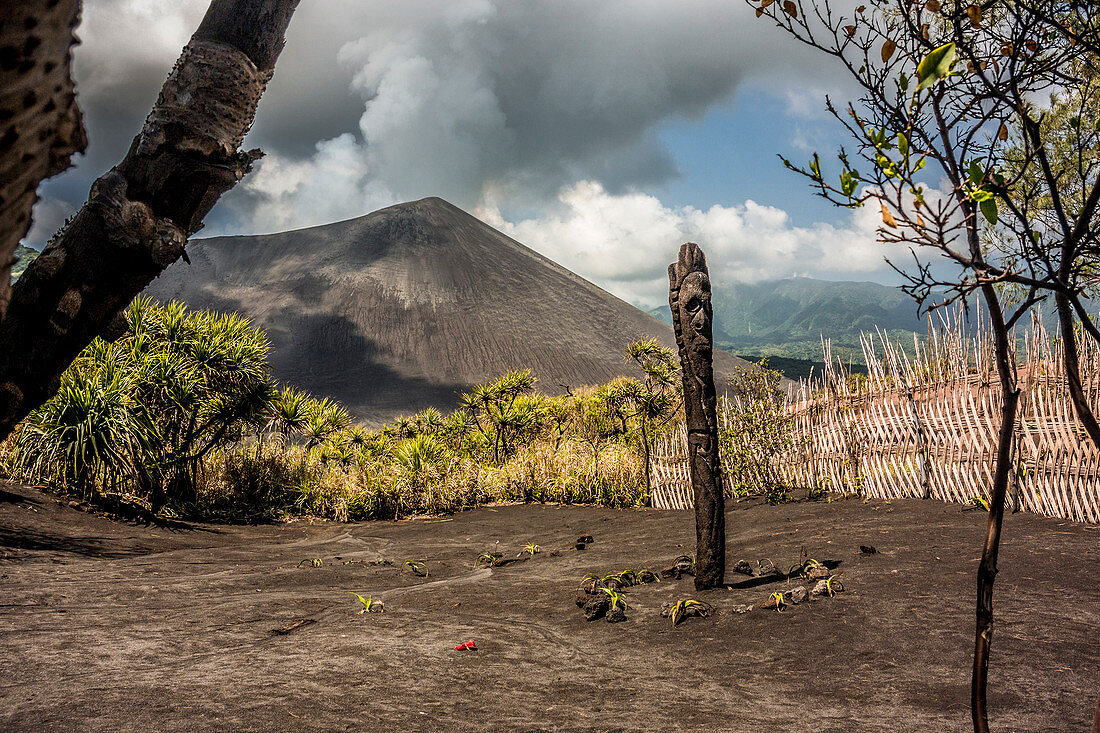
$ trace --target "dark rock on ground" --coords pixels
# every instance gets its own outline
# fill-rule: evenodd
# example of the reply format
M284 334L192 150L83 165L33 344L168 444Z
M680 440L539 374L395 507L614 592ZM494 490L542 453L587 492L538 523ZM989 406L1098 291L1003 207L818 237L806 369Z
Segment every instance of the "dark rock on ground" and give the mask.
M625 610L621 604L618 604L606 611L605 620L610 623L616 623L624 621L627 619L625 612Z
M605 616L610 607L610 600L607 595L601 593L590 597L590 598L583 607L583 610L586 620L590 621L597 620Z
M755 576L758 577L764 577L777 575L781 575L780 571L775 566L771 560L767 558L764 558L758 561Z
M660 581L659 575L647 570L639 572L637 578L639 584L647 584Z
M878 553L877 547L866 545L860 545L859 549L862 554L867 555L871 555Z
M799 604L807 600L809 594L807 588L803 586L798 586L789 591L785 594L787 602L791 604Z
M735 572L746 575L752 576L754 573L751 564L741 558L731 569Z

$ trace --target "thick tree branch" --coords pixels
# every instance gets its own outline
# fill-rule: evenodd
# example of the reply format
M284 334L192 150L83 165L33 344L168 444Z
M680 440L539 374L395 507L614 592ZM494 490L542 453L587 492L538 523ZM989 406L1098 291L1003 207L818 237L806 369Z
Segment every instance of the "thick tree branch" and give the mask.
M106 330L128 303L166 267L185 255L183 248L217 200L248 172L259 151L238 151L284 43L284 34L298 0L213 0L204 20L180 56L142 130L121 162L93 184L89 200L73 220L31 265L14 288L10 307L0 326L0 439L4 438L26 414L55 394L60 376L82 348Z

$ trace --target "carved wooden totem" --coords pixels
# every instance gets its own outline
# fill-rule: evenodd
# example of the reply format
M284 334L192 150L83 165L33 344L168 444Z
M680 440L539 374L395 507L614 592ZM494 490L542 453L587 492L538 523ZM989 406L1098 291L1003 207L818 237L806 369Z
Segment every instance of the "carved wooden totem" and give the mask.
M718 587L724 583L725 559L724 499L721 485L717 434L716 393L713 375L713 352L711 286L704 254L696 243L686 243L680 247L678 262L669 266L670 286L670 305L681 362L688 441L690 475L693 485L697 538L695 588L700 590Z

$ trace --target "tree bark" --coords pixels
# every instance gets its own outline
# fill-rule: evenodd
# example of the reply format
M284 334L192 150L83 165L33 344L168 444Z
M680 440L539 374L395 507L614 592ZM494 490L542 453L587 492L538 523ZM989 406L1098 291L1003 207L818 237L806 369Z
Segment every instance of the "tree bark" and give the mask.
M670 286L670 304L681 363L688 442L689 466L693 489L697 533L695 586L698 591L724 584L725 558L724 498L721 485L717 432L716 393L713 376L713 351L711 287L704 254L696 243L686 243L680 247L678 262L669 266Z
M995 355L1003 397L996 460L985 541L977 576L976 628L971 700L972 720L976 733L988 733L987 694L988 667L993 628L993 588L996 575L999 544L1007 492L1012 466L1013 440L1019 394L1016 377L1016 369L1009 342L1010 335L1006 326L997 295L992 285L983 285L982 290L990 314L995 345Z
M70 71L72 46L77 42L73 33L80 16L80 0L5 0L0 6L0 319L4 318L11 296L10 276L16 247L29 230L39 183L69 167L72 154L85 150L87 141Z
M112 329L118 315L141 290L169 265L185 255L184 246L216 201L248 172L260 151L239 151L282 48L285 32L298 0L213 0L200 26L182 52L144 126L122 161L93 184L89 200L71 222L31 265L13 288L10 306L0 325L0 440L7 436L22 417L56 393L61 373L93 338Z
M1063 369L1067 379L1068 390L1078 419L1094 445L1100 448L1100 426L1084 392L1080 374L1079 359L1073 311L1068 296L1062 293L1056 293L1055 298L1059 318L1060 332L1063 344Z

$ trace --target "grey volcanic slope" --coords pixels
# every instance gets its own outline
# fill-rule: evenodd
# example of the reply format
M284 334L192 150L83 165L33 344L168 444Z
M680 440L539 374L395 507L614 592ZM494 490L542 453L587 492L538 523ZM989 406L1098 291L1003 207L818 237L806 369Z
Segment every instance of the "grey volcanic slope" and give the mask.
M177 262L145 291L159 300L180 299L193 308L241 312L270 334L274 372L281 381L342 401L359 420L375 424L431 406L446 410L457 405L457 393L514 369L531 368L546 393L600 383L632 371L623 352L630 340L653 337L672 347L675 339L669 327L441 199L429 198L391 207L348 221L271 235L222 237L194 241L187 247L191 263ZM740 359L716 351L716 377L720 384ZM675 256L675 243L670 243L670 262Z

